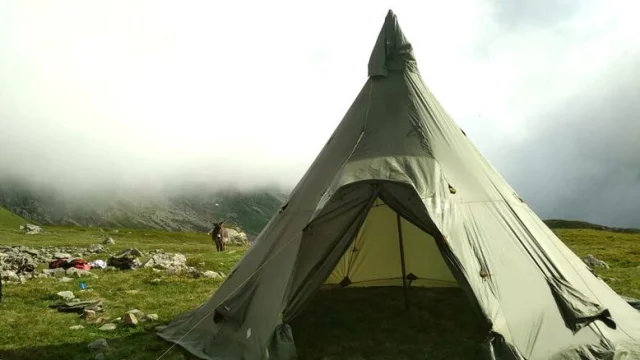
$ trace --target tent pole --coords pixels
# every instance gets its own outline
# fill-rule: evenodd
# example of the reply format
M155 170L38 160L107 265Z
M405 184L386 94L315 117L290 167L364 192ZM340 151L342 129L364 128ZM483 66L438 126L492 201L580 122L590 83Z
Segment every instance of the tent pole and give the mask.
M403 291L404 293L405 307L407 311L409 310L408 289L406 279L406 268L405 263L404 248L402 232L401 221L401 216L397 213L397 220L398 236L400 252L400 256L402 273Z

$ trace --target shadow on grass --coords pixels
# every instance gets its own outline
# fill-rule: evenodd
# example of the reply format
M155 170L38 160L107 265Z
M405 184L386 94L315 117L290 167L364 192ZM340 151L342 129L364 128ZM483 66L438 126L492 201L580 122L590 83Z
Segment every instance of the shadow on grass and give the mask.
M453 288L441 288L437 289L415 288L409 289L410 311L405 310L403 292L401 288L357 288L355 289L325 289L318 293L301 316L293 321L292 328L300 359L428 359L432 360L447 359L483 359L479 350L479 344L484 338L479 321L461 290Z
M95 359L95 356L99 353L103 353L105 360L115 359L116 360L138 360L157 359L169 349L170 344L158 338L153 330L116 338L107 338L109 348L104 350L95 351L89 350L88 346L89 342L65 343L53 345L27 347L11 350L0 350L0 359L5 360L83 360ZM162 360L176 360L197 359L184 351L179 346L175 346L166 354L162 358ZM69 331L65 329L61 331Z
M292 324L300 360L329 359L333 360L344 359L428 359L432 360L449 359L482 359L478 345L483 339L480 325L461 289L430 289L412 288L409 292L411 310L405 311L402 288L368 288L364 289L324 289L317 294L303 313ZM111 339L105 332L110 349L104 352L105 360L151 360L163 355L170 345L156 336L154 329L150 328L146 331ZM42 359L80 360L95 359L96 352L89 351L87 342L28 347L6 351L0 350L0 360L21 360ZM196 359L176 345L161 360ZM59 331L70 331L65 328Z

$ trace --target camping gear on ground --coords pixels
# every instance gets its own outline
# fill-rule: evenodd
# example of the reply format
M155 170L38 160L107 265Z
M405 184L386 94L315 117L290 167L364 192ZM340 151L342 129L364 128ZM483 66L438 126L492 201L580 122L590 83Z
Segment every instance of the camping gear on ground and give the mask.
M640 359L640 314L606 284L590 272L588 267L544 224L474 146L423 83L412 47L402 32L395 15L390 11L380 32L369 61L369 79L328 142L282 206L258 236L254 244L207 302L175 319L157 334L203 359L295 359L291 321L300 314L317 291L325 285L347 289L371 286L396 286L399 295L407 297L409 281L412 287L460 287L483 325L487 336L482 348L488 360L603 359Z
M92 268L91 267L84 259L78 258L76 259L74 259L69 262L70 267L73 267L80 270L89 270Z
M107 263L103 260L96 260L90 263L91 268L96 268L103 269L107 267Z
M49 263L49 269L62 268L66 270L72 267L81 270L90 270L91 266L84 259L80 258L74 259L58 259L54 260Z
M53 269L62 268L66 270L66 269L70 267L70 266L68 263L67 259L57 259L52 261L51 261L48 266L49 266L49 269Z
M107 266L112 266L118 269L123 270L135 269L140 268L141 264L136 255L131 254L127 252L128 253L124 253L117 255L111 256L107 261Z

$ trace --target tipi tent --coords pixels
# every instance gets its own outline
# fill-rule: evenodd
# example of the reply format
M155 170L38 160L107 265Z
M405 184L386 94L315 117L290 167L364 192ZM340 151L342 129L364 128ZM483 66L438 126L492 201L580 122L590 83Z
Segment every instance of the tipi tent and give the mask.
M484 347L488 359L514 360L581 359L640 359L640 314L598 278L545 225L482 156L421 81L412 47L401 31L394 13L389 12L369 60L368 80L332 136L277 214L271 219L249 251L205 304L176 318L158 335L204 359L292 359L296 355L290 321L297 316L316 291L326 284L345 287L370 286L403 286L410 279L415 287L460 286L486 326L487 336Z

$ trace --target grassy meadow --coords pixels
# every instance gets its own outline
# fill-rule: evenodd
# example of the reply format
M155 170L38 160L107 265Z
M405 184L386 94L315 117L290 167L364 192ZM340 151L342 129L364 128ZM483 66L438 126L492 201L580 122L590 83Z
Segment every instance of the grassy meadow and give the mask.
M193 358L176 346L166 353L170 346L155 335L154 327L168 323L173 317L206 301L221 281L203 278L195 279L143 269L134 271L112 271L92 270L99 278L85 278L62 284L53 278L32 279L22 284L9 284L4 286L5 301L0 304L0 360L47 359L82 360L95 358L95 354L88 350L87 344L99 338L106 338L110 346L103 359L151 360L161 358L168 360ZM411 289L411 312L405 312L401 289L358 289L346 291L323 290L314 299L307 311L292 324L300 359L481 359L476 344L483 339L475 319L458 290L426 291ZM226 275L246 250L229 246L224 254L217 253L207 234L177 233L149 230L105 230L90 228L48 227L40 235L26 235L17 229L21 222L15 221L0 222L0 245L23 245L35 248L46 246L72 246L83 247L98 243L109 235L117 242L108 249L113 252L132 247L145 251L157 249L185 254L189 265L202 270L223 271ZM560 230L556 233L580 256L591 254L609 263L612 269L597 271L621 294L640 298L640 235L576 229ZM48 308L58 291L70 290L81 299L104 299L104 317L115 319L132 308L159 315L159 321L131 329L118 324L117 330L108 332L97 330L102 325L90 324L73 314L61 313ZM80 291L79 284L84 279L92 291ZM105 254L95 254L84 259L106 259ZM84 325L84 330L69 330L72 325Z

